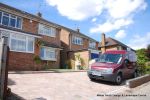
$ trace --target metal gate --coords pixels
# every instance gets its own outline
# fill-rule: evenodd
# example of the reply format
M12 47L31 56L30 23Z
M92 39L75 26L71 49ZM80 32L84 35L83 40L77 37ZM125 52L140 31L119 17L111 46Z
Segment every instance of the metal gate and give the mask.
M7 67L9 49L8 44L8 38L4 37L2 38L0 38L0 100L6 100L7 98L7 88L8 74L8 65Z

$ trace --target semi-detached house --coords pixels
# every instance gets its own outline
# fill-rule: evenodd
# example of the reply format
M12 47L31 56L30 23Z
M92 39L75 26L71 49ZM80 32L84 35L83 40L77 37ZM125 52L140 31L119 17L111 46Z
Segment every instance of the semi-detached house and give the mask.
M87 61L92 58L91 54L93 51L93 57L98 54L98 42L93 39L88 37L84 35L78 31L75 31L65 27L48 21L42 18L41 14L39 12L37 15L33 15L15 8L9 6L4 4L0 3L0 35L3 36L8 37L8 42L10 49L8 66L9 70L40 70L46 68L61 68L68 64L68 59L72 59L75 62L71 62L71 63L75 63L76 62L74 58L74 53L77 52L81 54L78 55L84 55L84 53L80 53L80 52L87 51L88 53L88 60L85 61L85 63L89 63ZM59 55L64 55L64 59ZM71 67L74 68L76 67Z

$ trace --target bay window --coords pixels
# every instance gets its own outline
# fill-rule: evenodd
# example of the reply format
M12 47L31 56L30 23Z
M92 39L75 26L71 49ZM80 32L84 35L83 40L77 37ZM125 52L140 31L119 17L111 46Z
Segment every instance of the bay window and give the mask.
M56 35L56 28L50 27L44 26L46 25L39 24L39 34L46 35L46 36L55 37Z
M11 36L10 41L10 50L15 51L21 52L34 53L34 39L35 38L24 35L16 34L11 34L10 38Z
M41 47L40 52L40 56L42 60L50 60L55 61L56 59L56 50L54 48L48 47Z

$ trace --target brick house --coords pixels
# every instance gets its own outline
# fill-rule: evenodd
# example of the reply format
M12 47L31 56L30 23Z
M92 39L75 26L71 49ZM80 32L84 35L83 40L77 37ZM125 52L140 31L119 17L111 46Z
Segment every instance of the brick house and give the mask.
M106 38L104 33L102 33L101 37L101 41L98 48L103 54L105 51L112 50L126 50L130 49L134 51L136 50L134 50L128 46L117 40L110 37Z
M0 3L0 35L3 36L8 37L8 41L10 49L9 56L9 61L8 65L9 70L38 70L46 68L44 67L53 68L59 68L60 66L60 53L61 47L60 34L60 30L59 26L53 23L47 21L42 18L40 13L36 16L9 6L4 4Z
M61 52L61 67L66 67L64 68L68 67L72 69L78 69L78 66L80 62L78 61L80 57L82 60L82 61L80 65L86 67L84 68L88 68L89 62L90 59L97 58L99 55L98 45L98 41L95 40L83 34L78 30L80 29L74 30L72 30L64 27L61 29L60 36L62 48L63 46L64 48Z
M0 3L0 34L1 38L3 36L8 37L8 43L10 48L9 57L9 61L8 66L9 70L40 70L46 68L65 68L63 67L67 64L69 59L71 68L76 68L76 62L75 57L76 55L80 55L83 59L86 67L87 65L88 67L88 61L93 58L98 56L99 53L98 48L98 42L91 38L85 35L78 31L73 30L57 24L55 23L50 22L42 18L42 14L40 12L36 15L34 15L7 5Z

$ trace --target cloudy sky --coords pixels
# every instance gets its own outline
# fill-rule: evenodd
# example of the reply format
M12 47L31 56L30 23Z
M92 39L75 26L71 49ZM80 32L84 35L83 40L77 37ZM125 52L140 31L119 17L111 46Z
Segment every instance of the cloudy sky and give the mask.
M81 32L99 41L101 40L101 33L105 33L107 37L111 37L116 39L128 45L134 49L144 48L148 45L146 44L150 44L150 21L149 23L150 17L150 1L146 0L0 0L0 2L4 3L19 9L26 11L30 13L35 14L39 11L42 13L43 18L55 23L60 24L75 30L78 26L79 27Z

